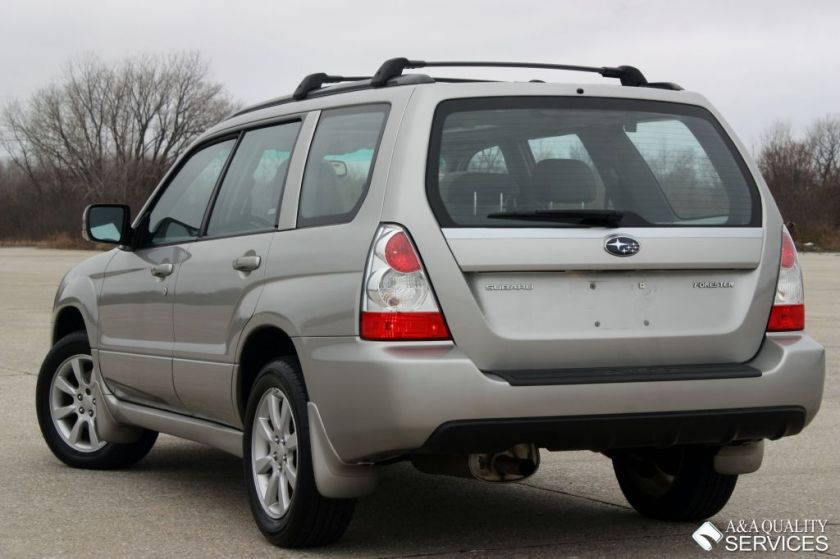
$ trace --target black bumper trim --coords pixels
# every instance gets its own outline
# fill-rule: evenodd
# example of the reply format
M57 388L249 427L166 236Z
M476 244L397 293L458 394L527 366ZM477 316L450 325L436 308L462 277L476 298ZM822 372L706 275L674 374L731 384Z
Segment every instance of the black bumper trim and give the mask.
M726 364L677 365L670 366L581 368L531 370L517 370L485 371L485 373L500 377L513 386L532 386L640 382L722 379L760 377L763 373L758 369L745 364L728 363Z
M621 448L665 447L690 444L721 445L741 441L779 438L800 432L804 427L806 415L805 409L799 406L777 406L772 407L574 416L461 420L446 422L435 430L420 450L429 453L452 454L501 451L519 443L531 443L550 450L585 450L602 451Z

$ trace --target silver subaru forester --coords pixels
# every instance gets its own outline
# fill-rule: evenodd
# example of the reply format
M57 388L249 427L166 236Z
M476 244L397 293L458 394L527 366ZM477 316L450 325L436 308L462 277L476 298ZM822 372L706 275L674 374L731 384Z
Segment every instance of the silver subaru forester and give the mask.
M117 246L71 269L61 283L55 300L53 344L38 378L36 404L42 435L57 458L74 467L102 469L129 466L148 454L159 432L199 441L241 457L254 519L270 542L287 547L322 545L337 540L349 525L356 498L374 490L380 467L406 459L423 472L497 482L517 482L538 470L540 451L593 450L611 458L622 493L639 513L660 520L693 521L714 515L728 502L739 474L755 472L763 459L763 442L798 433L816 416L823 392L824 349L804 333L803 283L795 245L753 160L706 98L671 83L649 83L637 68L479 62L432 62L388 59L370 79L311 74L293 94L242 110L205 133L177 162L132 223L125 205L93 205L84 212L84 235ZM512 83L443 78L403 71L442 66L518 67L598 73L621 84Z

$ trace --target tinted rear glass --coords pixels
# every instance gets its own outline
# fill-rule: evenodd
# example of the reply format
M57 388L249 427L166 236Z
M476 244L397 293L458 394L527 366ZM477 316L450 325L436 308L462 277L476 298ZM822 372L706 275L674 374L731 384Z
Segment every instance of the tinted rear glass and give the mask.
M429 199L442 226L481 227L568 227L576 224L562 221L538 221L519 219L504 214L578 212L613 210L624 214L619 225L636 227L677 226L759 226L761 220L758 193L741 156L713 116L701 107L661 102L587 98L506 98L452 100L439 105L433 126L427 180Z

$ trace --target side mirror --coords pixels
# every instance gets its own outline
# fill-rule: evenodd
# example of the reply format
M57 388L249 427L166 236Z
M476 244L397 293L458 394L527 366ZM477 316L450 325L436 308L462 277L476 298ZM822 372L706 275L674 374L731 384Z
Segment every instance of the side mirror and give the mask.
M83 237L89 241L113 244L124 244L128 242L130 227L130 209L127 205L107 204L89 205L85 210L83 216Z

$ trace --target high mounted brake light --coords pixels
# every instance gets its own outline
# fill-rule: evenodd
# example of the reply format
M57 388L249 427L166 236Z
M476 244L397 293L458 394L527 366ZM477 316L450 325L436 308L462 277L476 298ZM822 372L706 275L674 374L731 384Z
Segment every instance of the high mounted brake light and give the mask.
M779 273L775 298L767 328L769 332L804 330L805 322L804 290L801 270L795 245L786 227L782 229L782 244Z
M365 270L360 322L360 334L363 339L389 341L449 340L451 336L417 252L406 231L398 225L384 224L377 230Z

